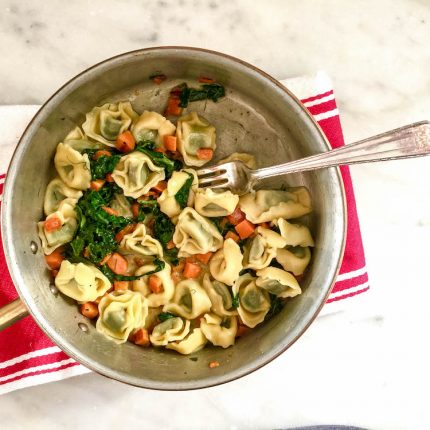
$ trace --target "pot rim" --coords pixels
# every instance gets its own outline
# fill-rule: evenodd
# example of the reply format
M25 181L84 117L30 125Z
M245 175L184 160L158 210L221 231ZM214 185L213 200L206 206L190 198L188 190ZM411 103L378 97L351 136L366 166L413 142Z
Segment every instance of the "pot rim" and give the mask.
M323 131L318 123L301 102L292 92L277 80L267 73L251 64L233 56L216 51L196 47L178 46L162 46L145 48L122 53L101 61L79 73L65 83L45 101L27 125L14 151L7 170L3 193L4 197L1 218L1 228L3 244L7 265L16 289L21 299L27 307L30 314L46 335L61 349L68 355L86 367L97 373L114 380L138 387L163 391L186 391L207 388L224 384L235 380L250 374L268 364L287 350L304 334L319 314L333 288L342 263L345 248L347 223L346 200L344 186L339 167L335 167L337 180L339 185L342 198L342 219L343 231L339 257L334 274L326 294L318 307L308 322L292 340L278 351L268 355L263 361L245 370L238 369L222 376L213 382L209 380L203 380L203 384L198 381L193 381L185 386L175 387L157 387L153 381L143 380L144 384L138 384L128 381L120 375L115 375L115 371L106 372L99 368L87 359L68 347L67 342L63 342L63 337L56 332L43 318L39 317L40 313L34 303L30 303L25 293L26 287L18 282L19 278L11 261L10 249L11 245L11 238L7 226L8 202L11 195L13 170L16 170L14 161L19 154L22 145L32 127L46 107L54 99L60 97L65 90L76 81L84 77L88 73L117 60L143 55L152 52L173 50L186 52L191 51L203 53L222 58L239 64L261 75L288 95L305 114L317 131L327 150L332 149Z

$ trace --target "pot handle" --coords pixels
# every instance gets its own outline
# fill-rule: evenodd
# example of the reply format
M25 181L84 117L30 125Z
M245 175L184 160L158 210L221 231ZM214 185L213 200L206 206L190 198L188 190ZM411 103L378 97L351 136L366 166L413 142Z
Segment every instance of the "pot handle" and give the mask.
M20 319L28 315L28 311L22 300L18 298L13 301L0 308L0 331L15 323Z

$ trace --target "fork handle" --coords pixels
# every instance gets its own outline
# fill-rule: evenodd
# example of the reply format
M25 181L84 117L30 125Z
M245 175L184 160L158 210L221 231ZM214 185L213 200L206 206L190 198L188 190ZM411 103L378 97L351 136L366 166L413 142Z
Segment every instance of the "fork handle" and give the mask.
M430 154L430 121L422 121L386 132L339 148L283 164L256 170L251 173L253 181L284 174L318 169L322 168L360 163L392 160L422 156Z

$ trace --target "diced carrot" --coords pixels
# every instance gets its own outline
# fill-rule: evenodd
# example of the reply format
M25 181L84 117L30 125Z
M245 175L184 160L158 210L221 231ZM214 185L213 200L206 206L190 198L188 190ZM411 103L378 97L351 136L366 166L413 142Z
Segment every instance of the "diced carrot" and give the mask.
M198 78L198 82L208 84L214 83L216 81L212 78L203 76L201 76Z
M81 314L90 319L93 319L99 315L98 307L96 303L92 302L85 302L87 303L83 303L80 307L80 310Z
M213 149L209 148L201 148L197 150L197 158L201 160L211 160L213 156L214 152Z
M184 264L187 263L196 263L197 261L196 255L191 255L187 257L186 256Z
M129 281L114 281L113 285L115 291L121 291L128 290L129 288Z
M163 141L165 149L172 152L176 151L177 147L177 140L176 136L164 136Z
M220 366L220 363L217 361L211 361L209 364L209 368L215 368Z
M97 160L102 156L110 157L112 155L110 151L106 150L99 150L92 156L93 160Z
M52 232L61 229L62 225L62 223L60 218L56 216L55 216L48 218L44 223L44 228L46 232Z
M259 226L264 227L262 228L270 229L270 224L267 222L262 222L264 223L260 223Z
M253 234L255 229L255 225L245 219L235 226L235 229L239 235L241 239L245 239L252 235Z
M103 206L102 208L104 211L110 215L119 216L119 213L115 210L109 207Z
M150 275L148 281L148 283L149 287L154 294L158 294L162 292L163 292L164 289L163 288L162 281L158 276L154 275Z
M151 79L155 84L159 85L168 78L165 76L167 75L161 74L160 75L152 76Z
M95 191L99 191L103 186L105 184L105 180L99 179L90 182L90 188Z
M54 279L55 279L55 278L58 274L58 270L54 270L56 269L52 270L51 269L51 274Z
M139 199L136 200L141 201L146 201L150 199L152 197L158 197L159 193L155 191L151 191L151 189L149 192L137 198Z
M236 337L241 337L247 334L249 330L249 328L247 326L240 324L238 327L236 335Z
M193 263L187 262L186 262L184 267L183 274L184 277L189 279L192 278L197 278L199 275L201 271L201 267L198 265Z
M62 255L61 250L57 248L57 249L53 251L50 255L45 255L45 260L47 264L51 270L55 269L59 269L63 260L64 260L64 256Z
M195 255L196 259L203 263L204 264L208 264L208 263L211 258L213 254L212 252L207 252L209 253L201 254L197 254Z
M167 246L166 246L168 250L175 248L175 242L174 244L173 240L170 240L167 244Z
M172 270L171 277L172 279L175 284L181 281L182 277L182 276L181 272L173 271Z
M90 255L88 247L86 247L83 251L83 255L85 258L89 258Z
M113 178L111 173L107 173L105 177L105 179L106 181L111 183L114 182L114 178Z
M156 191L161 193L163 191L167 188L167 182L163 180L161 181L159 181L156 186L152 187L152 189Z
M240 239L239 236L232 231L228 231L226 235L225 236L225 240L230 239L231 239L237 243Z
M160 147L158 147L154 149L154 152L164 153L165 152L164 148Z
M220 224L221 228L225 228L226 226L229 222L229 221L225 216L220 222Z
M112 254L110 258L107 262L108 267L115 273L120 275L124 275L127 271L128 265L127 261L123 256L116 252Z
M243 213L239 207L240 206L237 206L232 214L228 215L227 218L229 222L233 225L236 225L246 218L245 214Z
M133 151L135 147L136 142L134 137L132 133L131 132L127 130L119 135L115 143L115 147L121 152L126 153Z
M125 235L132 233L135 230L136 226L135 224L130 224L126 226L115 235L115 241L119 243L121 242Z
M107 254L100 262L99 265L101 266L107 263L107 262L110 258L113 255L111 253Z
M173 116L177 116L181 115L182 111L182 109L180 106L180 100L178 96L173 96L171 95L168 100L168 102L165 113L167 115Z
M151 345L150 341L149 336L148 330L147 330L143 328L139 328L133 335L133 342L138 345L140 346L147 347Z
M131 206L131 210L134 218L137 218L139 214L139 210L140 206L138 203L133 203Z

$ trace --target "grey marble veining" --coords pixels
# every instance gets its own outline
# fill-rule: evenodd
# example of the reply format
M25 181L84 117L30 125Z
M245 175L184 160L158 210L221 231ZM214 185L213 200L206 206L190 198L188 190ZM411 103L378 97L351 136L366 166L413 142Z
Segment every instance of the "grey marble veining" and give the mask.
M316 424L341 423L381 429L429 428L428 397L430 354L427 347L430 297L428 265L428 244L430 240L430 162L430 158L381 164L356 166L352 170L372 289L345 312L321 317L288 352L254 374L224 386L188 393L163 393L128 387L93 374L15 392L0 397L0 427L6 429L74 429L80 423L82 427L170 429L262 429ZM430 5L429 1L257 0L100 1L24 1L0 0L0 104L40 104L68 79L97 62L122 52L158 45L188 45L218 50L245 59L280 79L325 69L332 77L347 142L430 117Z

